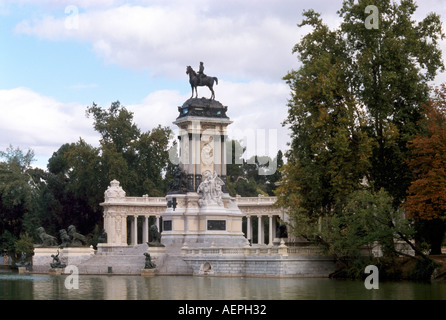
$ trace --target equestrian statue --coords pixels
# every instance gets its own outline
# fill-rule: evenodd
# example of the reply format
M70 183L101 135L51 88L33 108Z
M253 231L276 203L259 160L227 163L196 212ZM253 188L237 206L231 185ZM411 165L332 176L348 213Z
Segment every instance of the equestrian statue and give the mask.
M211 95L210 99L213 100L215 99L215 94L213 88L214 82L218 85L218 81L217 77L211 77L204 74L204 67L203 62L200 62L200 66L199 69L198 74L195 72L191 66L187 66L186 74L190 75L189 76L189 82L191 86L192 92L191 98L193 98L194 93L194 89L196 94L195 98L198 98L197 87L200 86L206 86L210 89L211 93Z

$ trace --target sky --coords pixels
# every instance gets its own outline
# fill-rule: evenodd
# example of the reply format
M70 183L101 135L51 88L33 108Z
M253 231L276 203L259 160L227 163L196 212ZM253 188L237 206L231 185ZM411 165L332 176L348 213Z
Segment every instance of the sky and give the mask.
M287 116L287 102L290 97L290 89L283 79L288 72L299 67L297 56L292 54L293 47L310 30L306 27L298 28L304 10L313 9L321 14L325 23L334 28L341 22L337 13L342 5L342 0L207 0L141 0L137 1L105 0L0 0L0 152L11 146L26 151L32 149L36 157L33 165L45 169L49 159L63 144L77 142L81 138L94 147L99 146L99 135L93 128L93 119L86 117L85 110L94 103L105 109L117 100L133 113L135 123L144 133L159 125L179 130L173 123L178 115L178 108L192 95L185 68L189 65L197 71L200 61L204 62L206 75L218 77L218 85L214 86L216 99L229 108L227 114L233 122L228 129L230 138L244 141L249 153L275 156L278 150L286 151L291 137L288 128L281 125ZM420 20L433 10L446 22L446 0L418 0L419 7L414 17ZM198 87L199 97L210 97L210 91L205 87ZM446 83L446 74L439 74L434 84ZM439 44L446 55L446 40Z

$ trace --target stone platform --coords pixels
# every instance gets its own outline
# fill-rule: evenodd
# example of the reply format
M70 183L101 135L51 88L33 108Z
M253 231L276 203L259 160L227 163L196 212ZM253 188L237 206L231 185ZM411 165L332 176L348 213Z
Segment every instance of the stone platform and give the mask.
M332 257L325 256L318 247L306 244L295 246L287 246L283 243L278 246L259 245L240 247L220 247L210 246L202 247L182 245L172 245L168 247L149 247L145 244L107 250L104 246L99 250L95 252L84 250L85 254L79 256L80 250L73 252L61 250L60 254L61 262L76 265L80 274L134 275L145 276L180 275L233 277L238 276L267 277L326 277L335 270L335 263ZM41 265L33 265L33 273L50 273L51 254L57 254L57 248L39 248L33 260L35 264L39 260ZM152 261L157 265L155 269L144 270L145 260L144 252L150 253ZM77 257L73 258L75 252L79 253ZM63 269L58 272L63 274Z
M47 273L50 268L50 265L53 261L52 255L59 255L60 263L67 265L79 265L83 262L90 259L95 256L95 251L92 246L88 247L68 247L64 248L52 247L38 247L34 248L34 254L32 260L32 272Z

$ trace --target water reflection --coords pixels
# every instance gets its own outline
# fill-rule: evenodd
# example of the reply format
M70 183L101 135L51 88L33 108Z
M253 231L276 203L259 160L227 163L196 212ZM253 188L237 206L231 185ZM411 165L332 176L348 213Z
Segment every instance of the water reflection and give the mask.
M20 275L13 273L0 273L0 299L51 300L55 299L70 300L74 299L105 300L202 300L226 299L237 300L303 300L308 299L315 300L354 299L407 300L446 299L446 283L440 282L431 284L407 282L381 282L378 290L367 290L362 281L339 280L304 278L295 279L257 278L223 278L213 277L167 276L144 277L136 276L93 276L79 275L79 289L67 289L64 284L67 276L33 275Z

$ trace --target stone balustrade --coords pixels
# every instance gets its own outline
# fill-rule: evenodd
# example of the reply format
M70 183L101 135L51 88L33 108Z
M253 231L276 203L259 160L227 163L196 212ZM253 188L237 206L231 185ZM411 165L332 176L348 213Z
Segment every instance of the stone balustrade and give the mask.
M302 257L309 256L313 257L316 256L325 256L325 254L320 247L311 245L305 246L287 246L282 243L280 246L250 246L239 248L241 247L232 247L216 248L212 247L202 248L204 247L196 248L190 248L186 245L182 247L181 251L183 255L190 257L191 256L220 256L224 255L231 256L241 256L245 257L254 256L298 256Z
M160 223L160 219L167 208L167 201L165 197L150 197L146 194L141 197L128 197L125 192L120 186L118 181L113 180L105 193L105 201L99 205L104 206L104 224L108 237L108 245L121 246L127 246L127 218L130 217L129 221L131 225L129 229L130 233L130 245L138 245L138 233L142 231L142 243L148 242L149 237L149 230L148 221L149 217L155 217L158 230L162 230ZM247 231L245 235L248 240L252 241L253 237L252 231L253 218L257 220L257 244L264 245L266 232L270 235L268 238L270 247L277 240L275 234L278 218L282 221L288 222L288 217L284 211L274 205L278 198L274 197L260 195L256 197L242 197L238 195L234 199L236 204L245 217L247 222ZM138 230L137 223L137 217L143 217L142 230ZM268 221L269 229L265 230L266 219Z

